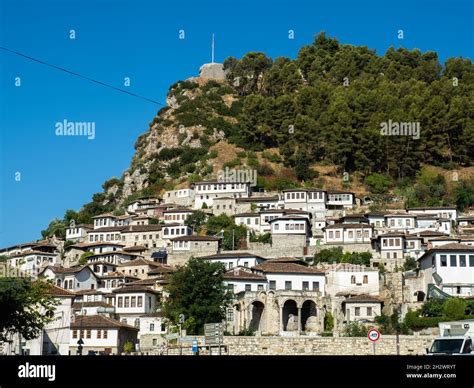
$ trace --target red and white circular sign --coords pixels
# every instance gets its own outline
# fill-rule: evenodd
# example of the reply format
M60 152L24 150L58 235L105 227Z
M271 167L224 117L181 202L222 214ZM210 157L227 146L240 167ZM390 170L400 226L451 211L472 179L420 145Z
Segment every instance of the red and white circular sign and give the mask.
M381 335L379 331L377 329L373 328L369 330L367 335L369 340L373 342L375 342L379 340Z

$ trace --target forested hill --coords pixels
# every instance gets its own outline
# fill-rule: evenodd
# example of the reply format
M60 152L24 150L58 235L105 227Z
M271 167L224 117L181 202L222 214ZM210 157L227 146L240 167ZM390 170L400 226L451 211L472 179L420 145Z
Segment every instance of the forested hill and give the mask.
M434 52L422 53L418 50L389 49L383 57L368 48L339 44L336 39L327 38L321 33L314 43L301 49L296 59L278 58L274 61L260 53L249 53L240 60L229 58L225 61L230 81L238 77L242 81L234 88L244 101L236 131L229 131L228 135L234 142L257 149L279 147L286 163L293 166L302 156L311 163L324 161L339 166L346 171L377 172L385 173L397 179L414 176L423 163L445 166L470 165L474 159L474 67L470 60L455 58L449 59L443 68ZM397 122L420 122L420 140L409 136L380 136L381 123L390 120ZM287 129L294 124L294 134Z
M223 167L249 167L257 169L259 187L269 190L279 190L300 185L323 187L327 189L347 188L362 194L395 192L411 205L425 205L457 204L462 207L474 205L473 166L474 156L474 66L470 59L451 58L441 65L435 52L390 48L382 57L366 47L342 44L321 32L312 44L302 48L294 60L281 57L273 60L262 53L250 52L239 60L231 56L224 61L227 81L208 81L198 78L178 82L170 87L167 100L169 106L160 110L148 129L135 143L136 152L130 167L121 178L113 178L103 184L103 193L94 194L93 201L78 211L68 211L63 220L55 220L43 234L47 235L63 229L70 219L87 224L92 216L108 210L121 214L128 202L141 196L158 195L166 189L184 186L190 182L212 177ZM409 135L385 135L380 131L384 124L420 130Z

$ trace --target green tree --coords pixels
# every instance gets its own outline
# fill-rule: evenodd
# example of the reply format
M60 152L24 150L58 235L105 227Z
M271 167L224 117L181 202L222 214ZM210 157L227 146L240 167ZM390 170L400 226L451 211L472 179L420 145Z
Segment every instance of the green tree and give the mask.
M417 260L411 257L407 257L402 267L403 271L409 271L415 269L417 266Z
M324 319L324 330L327 331L332 331L334 327L334 320L333 316L331 312L326 312Z
M0 326L0 341L7 341L11 339L11 335L18 333L27 340L35 338L40 334L43 328L50 320L48 312L54 311L57 301L51 296L49 291L51 286L46 283L38 281L34 282L28 279L20 278L0 278L0 309L1 313Z
M370 191L374 194L383 194L387 193L387 192L390 187L392 183L391 179L385 175L378 173L373 173L365 178L364 183L369 187Z
M183 314L188 318L193 318L192 324L189 325L188 330L189 334L202 334L205 323L221 322L225 317L225 310L233 298L228 292L223 282L223 274L225 270L224 266L220 263L213 263L195 258L191 258L185 266L179 268L176 272L171 275L169 284L166 287L169 296L164 303L163 310L166 317L172 322L176 324L179 315Z
M195 232L199 232L204 224L206 220L206 215L204 212L197 210L190 214L185 221L186 225L191 227Z
M466 302L459 298L450 298L444 302L442 308L443 315L450 320L456 320L464 318L466 310Z
M127 341L126 343L125 341L124 347L123 349L125 353L130 354L135 348L133 343L129 341Z
M345 325L344 332L343 336L348 337L363 337L367 336L367 328L363 325L359 323L355 322L352 322Z
M94 254L91 252L84 252L80 257L78 264L80 265L84 265L88 263L87 262L88 257L92 256Z

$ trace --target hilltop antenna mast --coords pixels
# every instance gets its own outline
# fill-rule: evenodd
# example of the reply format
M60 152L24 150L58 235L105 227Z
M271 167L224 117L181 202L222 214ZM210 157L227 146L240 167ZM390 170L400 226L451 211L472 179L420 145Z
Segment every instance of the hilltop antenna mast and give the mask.
M211 59L211 63L214 63L214 32L212 35L212 48L211 53L212 51Z

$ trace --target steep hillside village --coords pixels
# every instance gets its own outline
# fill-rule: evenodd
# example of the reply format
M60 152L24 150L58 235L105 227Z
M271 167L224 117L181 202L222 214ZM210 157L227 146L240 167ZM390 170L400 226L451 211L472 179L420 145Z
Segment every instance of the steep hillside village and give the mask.
M225 102L219 124L232 121L233 99L224 86L226 75L221 64L214 63L203 66L200 76L171 87L168 104L151 124L150 130L136 141L137 153L123 179L109 180L95 202L96 208L106 211L87 215L87 206L68 220L65 235L45 233L45 239L2 248L2 270L11 275L47 280L51 285L51 293L61 301L40 339L10 343L2 349L8 353L20 348L28 354L77 354L80 340L84 342L84 351L122 354L126 342L133 342L141 351L158 352L169 339L170 328L161 309L170 275L193 258L224 264L226 271L222 279L234 298L223 323L227 335L250 333L259 336L342 336L350 323L377 326L376 317L397 315L400 319L434 296L442 298L459 297L468 300L474 298L474 216L467 207L462 213L454 206L409 206L394 195L391 203L383 209L375 210L370 195L359 187L356 179L346 185L343 178L335 178L331 189L326 185L293 184L280 189L271 178L261 183L266 171L252 168L251 156L242 166L234 162L240 147L228 143L224 131L186 123L181 106L206 89L216 88ZM232 220L222 231L208 229L209 220ZM280 163L267 161L268 168L284 175L286 170ZM184 162L178 147L194 150Z

